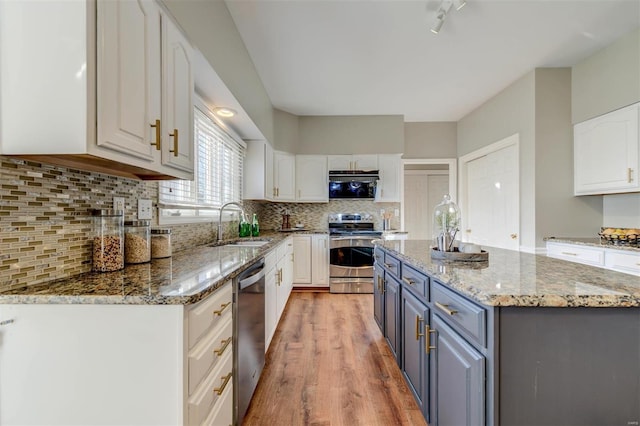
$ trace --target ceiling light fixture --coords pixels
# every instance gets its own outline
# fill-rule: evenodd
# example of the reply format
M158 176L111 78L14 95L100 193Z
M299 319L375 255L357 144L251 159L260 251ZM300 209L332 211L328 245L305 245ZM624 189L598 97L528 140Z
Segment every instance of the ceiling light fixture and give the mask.
M213 109L213 113L220 117L226 118L230 118L235 116L237 113L236 111L230 108L224 107L217 107Z
M467 4L466 0L455 0L456 8L456 10L460 10Z
M436 13L436 18L431 28L431 32L435 34L439 33L450 10L453 5L453 0L441 0L440 5ZM466 0L455 0L456 10L460 10L467 4Z

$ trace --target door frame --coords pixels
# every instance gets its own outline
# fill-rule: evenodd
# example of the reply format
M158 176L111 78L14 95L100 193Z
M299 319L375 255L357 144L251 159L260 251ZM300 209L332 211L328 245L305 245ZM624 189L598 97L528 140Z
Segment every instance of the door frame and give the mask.
M455 158L442 158L438 159L402 159L402 172L400 178L401 219L401 229L405 231L405 210L404 206L405 186L404 178L407 165L448 165L449 183L449 195L453 201L457 201L457 192L458 160Z
M503 139L460 157L459 157L460 183L459 191L460 197L458 203L461 213L461 230L462 241L466 241L466 230L468 226L468 213L466 208L468 204L468 163L472 161L511 146L514 146L516 151L516 158L518 158L516 178L517 180L516 185L517 191L516 195L518 202L518 228L519 250L521 250L521 234L520 229L521 225L520 200L520 148L519 150L520 141L519 132Z

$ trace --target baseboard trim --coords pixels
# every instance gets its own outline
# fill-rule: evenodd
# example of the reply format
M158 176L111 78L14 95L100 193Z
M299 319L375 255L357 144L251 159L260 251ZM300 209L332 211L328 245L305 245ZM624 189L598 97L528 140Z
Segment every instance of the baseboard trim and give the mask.
M329 292L330 287L306 287L294 286L291 291L302 292Z

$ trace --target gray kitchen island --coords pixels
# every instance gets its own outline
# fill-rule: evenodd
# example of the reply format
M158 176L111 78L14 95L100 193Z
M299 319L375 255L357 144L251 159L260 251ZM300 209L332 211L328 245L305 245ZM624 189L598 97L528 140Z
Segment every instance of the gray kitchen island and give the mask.
M489 262L451 262L431 260L431 242L415 240L393 241L378 240L375 251L374 316L394 354L408 384L430 425L638 425L640 420L640 277L620 273L527 253L488 248Z

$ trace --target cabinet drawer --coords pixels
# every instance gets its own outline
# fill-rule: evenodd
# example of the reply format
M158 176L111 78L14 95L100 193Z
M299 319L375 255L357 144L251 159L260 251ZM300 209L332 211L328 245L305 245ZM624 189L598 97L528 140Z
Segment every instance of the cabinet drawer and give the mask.
M200 302L188 311L188 334L189 348L192 348L203 335L214 326L231 317L232 305L232 289L231 282L229 282L206 299Z
M217 365L227 352L232 350L232 318L227 315L224 321L206 335L201 340L190 352L188 356L188 382L189 396L193 393L197 386L206 376L209 371Z
M214 407L204 423L202 424L209 426L229 426L233 424L233 386L229 384Z
M405 264L402 264L401 271L401 279L403 283L405 288L409 288L422 298L427 299L429 284L429 280L428 276Z
M231 388L233 380L232 378L233 358L231 351L227 351L223 358L221 363L216 367L192 396L188 399L188 413L189 425L198 425L203 424L205 420L223 399L223 395Z
M401 266L400 260L392 256L388 253L385 253L383 265L386 271L389 272L399 279L400 279L401 274L400 270Z
M374 251L374 262L381 266L383 265L384 257L384 252L379 246L375 246Z
M569 244L553 243L547 242L547 255L551 257L574 262L597 266L604 266L604 249L587 247Z
M433 311L441 316L444 320L469 339L485 347L486 345L486 310L445 287L445 286L432 280L431 287L431 299L434 305Z
M610 269L639 276L640 276L640 253L635 253L619 251L605 250L605 266Z

